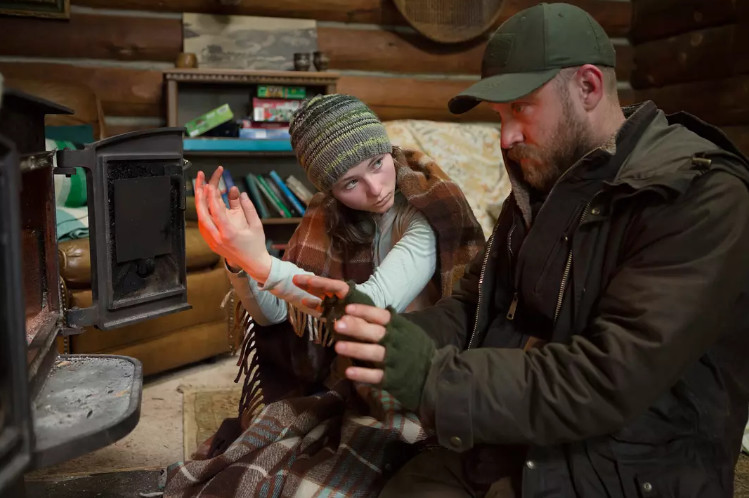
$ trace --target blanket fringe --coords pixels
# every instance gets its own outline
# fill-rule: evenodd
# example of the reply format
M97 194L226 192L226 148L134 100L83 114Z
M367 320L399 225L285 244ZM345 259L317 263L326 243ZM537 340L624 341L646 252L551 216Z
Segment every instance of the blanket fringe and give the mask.
M244 374L242 391L238 408L238 415L241 421L243 413L248 414L248 418L252 418L264 408L264 397L260 379L260 374L258 352L254 328L255 324L250 315L239 302L235 309L235 319L237 326L244 333L238 362L239 370L233 382L238 383Z
M294 331L298 337L302 337L307 336L308 340L316 344L321 344L327 347L331 346L334 341L330 328L324 318L315 317L297 308L291 304L287 302L288 313L288 317Z

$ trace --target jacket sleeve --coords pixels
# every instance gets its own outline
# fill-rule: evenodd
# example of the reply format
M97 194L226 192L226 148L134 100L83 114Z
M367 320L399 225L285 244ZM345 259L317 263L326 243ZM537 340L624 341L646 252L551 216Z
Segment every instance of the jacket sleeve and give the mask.
M468 267L464 275L457 285L452 295L441 299L435 305L419 311L403 314L406 318L420 326L433 341L437 347L452 345L462 349L467 339L467 335L473 327L476 306L478 298L478 286L485 253L483 252L477 255ZM491 244L487 244L486 251Z
M566 344L554 343L530 351L484 348L461 351L454 346L443 347L434 355L421 398L420 412L425 423L435 426L440 442L461 452L479 443L519 443L545 445L579 440L613 432L641 413L678 380L689 366L698 360L727 329L729 314L749 282L749 192L741 180L721 172L711 172L697 179L686 192L672 203L644 208L629 229L621 264L602 294L586 330Z

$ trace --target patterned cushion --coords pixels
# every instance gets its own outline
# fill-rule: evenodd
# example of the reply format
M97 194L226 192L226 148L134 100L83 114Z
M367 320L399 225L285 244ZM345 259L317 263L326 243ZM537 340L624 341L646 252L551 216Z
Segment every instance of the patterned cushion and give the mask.
M500 144L499 125L494 123L478 124L440 122L417 120L397 120L383 123L393 144L405 148L414 148L422 151L435 160L440 166L462 189L487 237L491 234L495 221L497 206L501 204L509 193L511 188L503 163Z

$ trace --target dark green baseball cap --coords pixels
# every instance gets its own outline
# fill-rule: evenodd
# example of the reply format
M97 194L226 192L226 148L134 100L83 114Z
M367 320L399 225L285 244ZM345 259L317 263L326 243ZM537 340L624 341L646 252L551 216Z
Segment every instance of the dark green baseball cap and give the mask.
M539 88L556 76L562 68L590 64L615 67L615 52L612 44L602 27L585 11L573 5L562 3L541 3L517 13L502 24L489 38L482 61L481 80L450 100L448 106L453 114L463 113L475 107L480 101L499 102L509 102L524 96Z

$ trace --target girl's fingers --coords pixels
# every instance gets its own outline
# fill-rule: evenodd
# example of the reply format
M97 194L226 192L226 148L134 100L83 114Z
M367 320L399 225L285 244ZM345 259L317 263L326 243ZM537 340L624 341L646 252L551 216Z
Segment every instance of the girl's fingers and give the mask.
M220 187L219 186L219 182L223 172L223 167L219 165L213 173L209 181L209 184L216 188Z
M226 225L228 220L225 212L226 208L224 203L219 194L218 189L211 185L208 185L208 202L210 213L215 225L219 228Z
M332 296L336 296L343 299L349 292L349 287L347 283L341 280L337 280L328 278L311 275L297 275L293 277L293 282L296 286L309 293L319 297Z
M258 214L254 206L246 192L239 195L238 201L245 215L245 218L249 226L255 226L262 223Z
M228 191L228 200L230 209L236 209L240 208L240 194L239 190L235 185Z

